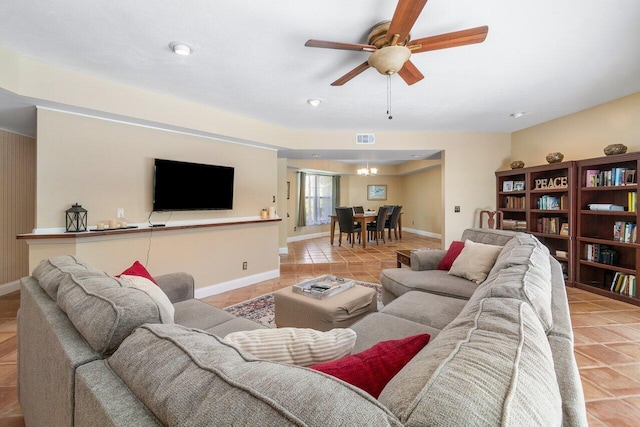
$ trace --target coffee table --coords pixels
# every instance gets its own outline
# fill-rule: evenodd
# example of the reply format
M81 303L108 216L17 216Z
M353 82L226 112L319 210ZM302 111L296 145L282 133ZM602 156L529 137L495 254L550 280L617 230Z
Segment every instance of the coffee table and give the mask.
M282 289L274 293L275 324L279 327L295 327L310 328L322 331L326 331L336 328L346 328L368 314L377 311L376 290L365 286L357 285L340 293L324 299L316 299L302 294L294 293L291 286Z

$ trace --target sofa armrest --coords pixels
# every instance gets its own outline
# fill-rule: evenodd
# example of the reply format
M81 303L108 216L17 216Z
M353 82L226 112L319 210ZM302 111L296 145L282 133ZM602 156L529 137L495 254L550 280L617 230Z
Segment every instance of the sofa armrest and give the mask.
M190 274L182 272L172 273L154 277L154 279L160 287L167 295L170 301L174 303L194 298L194 279Z
M413 251L411 255L411 269L415 271L435 270L440 262L444 257L447 251L445 250L436 249L432 250L430 249L428 250L421 250Z

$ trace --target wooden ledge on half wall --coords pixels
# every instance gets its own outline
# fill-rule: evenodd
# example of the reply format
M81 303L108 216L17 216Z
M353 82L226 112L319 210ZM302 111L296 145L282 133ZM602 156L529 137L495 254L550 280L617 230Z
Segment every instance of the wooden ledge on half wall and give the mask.
M84 232L63 232L41 233L29 233L17 235L17 239L33 240L56 239L78 239L102 236L109 236L123 234L144 233L170 231L203 228L218 227L279 222L283 220L280 217L263 219L261 218L254 218L231 220L221 220L214 222L188 224L172 225L139 226L134 228L120 228L101 230L90 229Z

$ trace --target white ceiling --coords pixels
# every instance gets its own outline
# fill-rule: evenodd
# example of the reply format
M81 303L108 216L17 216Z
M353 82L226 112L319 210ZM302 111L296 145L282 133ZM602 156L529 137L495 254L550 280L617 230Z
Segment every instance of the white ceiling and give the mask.
M429 0L412 30L413 39L484 25L489 27L488 37L480 44L417 54L411 58L426 78L409 87L396 75L391 80L393 121L386 118L386 78L371 68L341 87L331 87L330 83L367 59L367 53L304 47L307 38L365 44L369 28L378 22L392 17L396 4L394 0L250 1L245 0L221 1L202 0L180 1L152 0L117 1L91 0L25 0L0 2L0 46L27 57L185 99L274 124L297 129L346 129L358 132L431 130L436 131L511 132L640 91L640 0L603 0ZM0 127L25 126L24 113L30 102L0 90ZM192 46L195 52L187 58L172 54L167 45L176 39ZM316 109L305 103L311 97L323 101ZM519 119L509 118L510 112L528 112ZM31 119L31 132L35 134L35 121Z

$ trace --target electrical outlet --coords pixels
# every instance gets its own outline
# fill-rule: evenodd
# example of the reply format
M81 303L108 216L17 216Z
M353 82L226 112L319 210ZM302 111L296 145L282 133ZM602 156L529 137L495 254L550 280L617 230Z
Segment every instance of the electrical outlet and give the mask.
M248 266L248 265L247 261L244 261L242 265L242 269L245 270L247 270Z
M117 208L116 215L116 216L118 219L123 218L125 217L124 210L124 208Z

